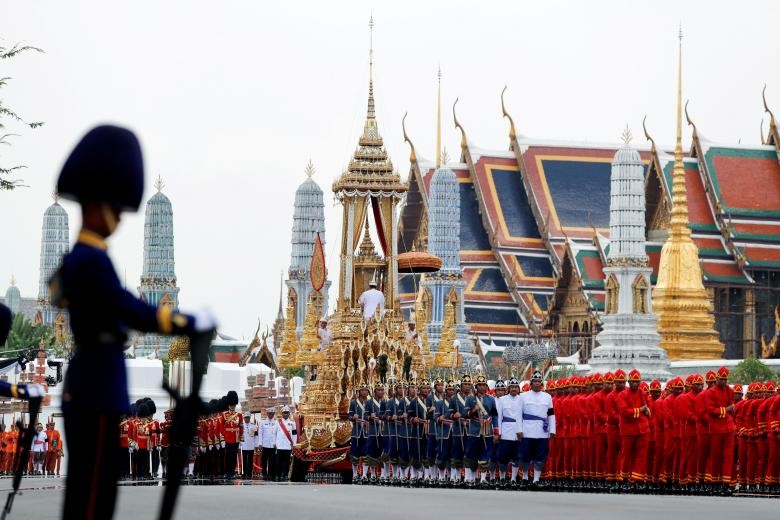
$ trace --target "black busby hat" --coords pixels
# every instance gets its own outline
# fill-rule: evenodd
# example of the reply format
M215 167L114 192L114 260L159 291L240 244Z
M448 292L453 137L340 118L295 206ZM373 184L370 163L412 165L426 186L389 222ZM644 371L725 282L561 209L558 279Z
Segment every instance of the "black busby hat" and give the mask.
M135 417L137 416L138 403L132 403L130 407L130 416Z
M157 409L156 410L156 405L153 400L152 401L151 398L146 403L150 410L151 414L152 415L154 415L156 413Z
M4 305L0 304L0 346L4 345L10 330L12 319L12 314L9 308Z
M76 146L64 164L57 183L57 191L61 197L81 202L105 202L118 209L137 211L142 201L144 186L144 171L142 154L140 144L134 133L128 129L110 125L103 125L94 128L87 133Z
M239 401L238 396L236 391L232 390L228 392L226 396L226 400L227 404L233 406L237 405Z
M137 410L137 416L140 418L145 418L150 416L150 412L149 408L146 403L142 403L138 405Z
M215 413L218 411L218 400L216 399L211 399L208 404L208 410L210 414Z

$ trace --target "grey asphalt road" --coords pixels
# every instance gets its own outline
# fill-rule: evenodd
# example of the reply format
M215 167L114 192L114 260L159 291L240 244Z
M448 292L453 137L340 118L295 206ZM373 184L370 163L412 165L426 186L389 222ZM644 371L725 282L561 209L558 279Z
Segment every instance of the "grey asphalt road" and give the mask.
M708 518L712 519L745 518L752 520L776 519L780 510L780 500L770 498L642 496L468 490L387 488L332 485L311 485L263 484L248 486L187 486L182 488L176 516L178 520L201 519L232 520L273 518L302 520L353 519L371 519L407 520L421 518L433 520L532 518L562 518L580 520L659 520ZM53 479L24 479L22 487L26 489L16 500L11 518L43 520L58 518L63 494L62 481ZM124 486L120 489L116 519L155 519L163 487ZM0 480L0 500L5 503L6 490L10 488L10 478Z

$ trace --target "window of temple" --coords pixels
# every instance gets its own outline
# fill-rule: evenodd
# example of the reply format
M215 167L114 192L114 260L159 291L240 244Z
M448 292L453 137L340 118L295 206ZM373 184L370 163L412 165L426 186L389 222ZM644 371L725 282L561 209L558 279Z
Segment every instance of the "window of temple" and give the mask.
M619 285L614 275L610 275L606 283L605 314L612 314L617 313L618 307L618 303Z
M452 304L454 308L454 323L458 325L461 315L460 302L456 291L453 287L449 292L447 296L446 300L448 304Z
M645 277L642 274L638 275L633 284L633 312L643 314L648 312L647 305L647 298L649 286Z

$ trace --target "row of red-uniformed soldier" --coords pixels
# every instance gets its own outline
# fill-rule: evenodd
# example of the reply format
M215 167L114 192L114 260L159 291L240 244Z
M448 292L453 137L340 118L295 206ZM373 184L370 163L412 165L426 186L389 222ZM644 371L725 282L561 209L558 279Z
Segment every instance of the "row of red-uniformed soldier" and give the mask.
M230 391L227 395L218 400L211 400L208 404L208 414L201 417L198 423L197 439L193 441L188 472L189 476L198 476L204 478L219 478L226 477L230 478L238 476L236 469L238 465L239 445L243 432L243 421L242 414L236 411L238 397L236 391Z
M33 455L29 456L27 474L42 474L48 476L60 476L61 472L60 464L64 453L60 432L55 427L54 421L50 418L45 429L38 422L38 429L45 433L46 439L42 451L44 452L42 469L36 469L33 464L34 459ZM4 422L0 423L0 475L9 475L15 472L19 454L17 448L19 433L17 426L13 420L7 429Z
M124 479L132 478L138 480L156 478L162 465L163 479L166 475L167 465L167 451L169 444L169 434L172 417L172 410L166 410L165 419L162 423L154 419L156 404L149 398L143 398L131 406L131 415L121 417L119 426L120 434L120 476Z
M562 487L592 487L626 491L650 490L711 493L730 493L738 483L741 492L780 492L780 396L771 382L750 384L747 399L742 400L742 386L728 386L728 368L722 367L716 372L708 372L705 378L698 374L670 379L663 390L660 382L643 383L639 372L632 369L627 378L624 371L580 377L576 376L548 383L547 390L553 395L555 412L558 422L556 438L550 443L550 456L542 477Z

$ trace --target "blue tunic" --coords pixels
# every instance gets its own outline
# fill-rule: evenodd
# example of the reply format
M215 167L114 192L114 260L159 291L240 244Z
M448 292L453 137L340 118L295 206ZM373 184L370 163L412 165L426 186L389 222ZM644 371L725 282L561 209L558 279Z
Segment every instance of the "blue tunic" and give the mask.
M191 332L193 320L185 316L183 320L172 320L170 311L160 310L147 304L123 288L105 250L105 243L96 235L83 231L71 252L63 257L62 265L50 283L54 302L68 309L76 348L66 374L62 397L62 411L90 411L104 413L130 413L124 354L124 346L129 328L142 332L153 332L186 334ZM104 385L96 386L97 381L108 382Z

